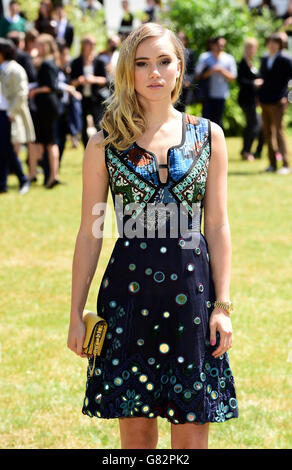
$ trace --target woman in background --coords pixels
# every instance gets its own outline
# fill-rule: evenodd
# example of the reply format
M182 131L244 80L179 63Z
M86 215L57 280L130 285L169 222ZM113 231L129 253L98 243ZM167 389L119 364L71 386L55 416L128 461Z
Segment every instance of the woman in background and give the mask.
M100 128L99 121L101 120L103 112L103 104L104 99L100 91L107 83L106 72L104 62L95 55L96 39L91 35L86 35L81 42L81 51L80 56L73 60L71 64L71 83L82 95L82 141L85 148L89 139L87 131L88 124L87 121L87 116L91 114L95 126L98 131Z
M58 121L58 136L59 158L59 164L60 166L65 147L67 134L71 135L72 140L77 138L78 131L73 124L71 118L72 100L80 106L78 109L75 103L74 108L76 113L81 113L81 106L80 102L83 96L73 86L69 84L71 68L70 65L70 59L69 48L65 41L57 41L60 58L60 63L58 79L59 83L59 88L62 95L60 99L60 113Z
M30 156L30 180L34 180L36 177L37 164L38 160L42 159L45 147L48 153L50 173L45 187L49 189L60 183L58 178L59 166L59 155L57 131L57 127L60 110L59 90L58 81L58 72L59 58L57 46L53 37L48 34L41 34L37 39L36 43L39 54L39 65L37 77L37 87L30 89L30 97L35 98L36 110L35 120L36 140L36 144L31 145L33 150Z
M51 1L52 0L42 0L40 4L38 15L38 17L36 20L34 25L36 30L41 34L44 33L50 34L55 37L56 37L57 31L57 24L52 15L53 13L53 5Z
M36 40L39 35L39 32L35 29L34 28L29 30L25 33L25 44L24 51L28 53L32 58L34 60L38 55L38 51L36 45Z
M246 125L243 136L243 147L241 154L243 160L253 161L256 158L260 158L264 142L262 127L262 122L261 115L257 113L257 89L262 85L263 81L253 63L253 59L257 52L258 46L258 41L253 38L247 38L244 43L244 52L242 60L238 65L238 75L237 79L240 87L238 98L238 101L245 115L246 121ZM258 144L255 154L251 153L252 144L257 137L258 139Z

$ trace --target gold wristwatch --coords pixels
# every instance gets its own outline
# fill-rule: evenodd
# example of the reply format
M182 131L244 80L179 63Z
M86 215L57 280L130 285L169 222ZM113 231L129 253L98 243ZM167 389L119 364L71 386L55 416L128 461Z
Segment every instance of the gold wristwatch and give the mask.
M214 307L219 307L225 310L230 316L230 314L233 310L233 302L231 301L225 301L227 302L221 301L217 301L217 299L214 303Z

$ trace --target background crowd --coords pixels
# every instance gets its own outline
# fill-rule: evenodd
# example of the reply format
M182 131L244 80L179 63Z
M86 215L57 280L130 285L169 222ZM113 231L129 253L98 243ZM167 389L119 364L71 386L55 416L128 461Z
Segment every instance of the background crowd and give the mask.
M50 189L62 183L59 177L62 159L67 141L74 147L87 144L90 134L98 130L104 107L104 100L110 95L114 82L120 44L135 26L135 17L127 0L121 2L123 12L118 31L109 35L105 49L97 51L95 34L85 34L80 38L80 49L78 57L72 57L72 46L76 33L67 17L66 4L42 0L33 25L28 23L17 1L12 0L9 4L9 11L0 20L0 194L8 191L7 181L10 173L14 173L18 178L20 195L27 193L32 183L37 181L38 173L43 172L45 188ZM266 32L266 50L260 61L260 67L256 68L254 60L258 51L258 39L250 37L244 38L241 61L236 61L231 54L225 51L229 44L223 34L208 38L205 51L195 57L195 51L190 47L186 32L181 30L177 34L185 46L186 68L182 93L176 108L184 112L187 106L197 103L202 103L202 116L222 125L226 102L230 96L230 83L237 81L239 87L238 102L245 117L245 124L241 156L242 160L252 161L256 158L262 158L263 145L267 144L269 163L265 171L284 175L291 172L284 127L284 115L288 106L288 86L292 76L292 60L287 48L289 44L289 35L282 30L278 32ZM292 25L292 1L267 1L247 0L248 8L260 17L267 7L287 26ZM157 0L146 0L144 12L139 22L160 21L164 3ZM84 14L92 15L104 8L102 1L89 0L80 2L79 6ZM18 154L25 144L27 151L27 173L23 168ZM256 150L252 153L252 147L256 142Z

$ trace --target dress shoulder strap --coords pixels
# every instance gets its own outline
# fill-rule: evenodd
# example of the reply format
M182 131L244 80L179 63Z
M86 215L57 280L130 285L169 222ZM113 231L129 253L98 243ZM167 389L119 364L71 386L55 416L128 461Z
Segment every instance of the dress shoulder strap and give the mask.
M186 114L186 122L194 137L197 143L198 142L203 142L207 139L209 146L209 157L211 157L211 123L210 119L205 118L192 115L188 114Z
M209 158L211 158L211 147L212 143L211 134L211 123L210 119L206 120L208 121L208 132L209 148Z

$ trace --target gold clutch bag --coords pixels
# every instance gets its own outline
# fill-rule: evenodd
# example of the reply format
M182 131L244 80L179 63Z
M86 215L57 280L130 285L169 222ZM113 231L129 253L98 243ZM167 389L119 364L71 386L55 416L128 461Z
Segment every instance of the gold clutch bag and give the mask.
M83 315L83 321L85 325L86 330L83 345L83 352L90 357L94 357L93 365L89 375L92 376L94 371L95 366L96 356L100 356L107 329L107 323L104 319L92 312L88 310L84 310Z

